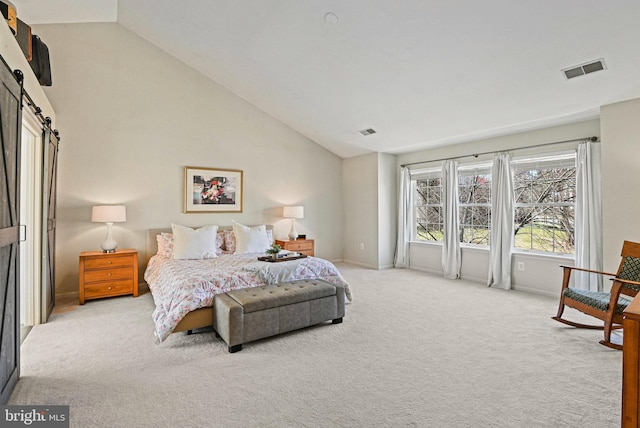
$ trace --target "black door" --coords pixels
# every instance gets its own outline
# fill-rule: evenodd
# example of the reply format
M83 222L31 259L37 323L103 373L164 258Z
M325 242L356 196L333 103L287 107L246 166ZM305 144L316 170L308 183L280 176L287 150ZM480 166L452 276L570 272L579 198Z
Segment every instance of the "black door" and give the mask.
M6 405L19 376L19 360L20 342L19 319L19 182L21 114L21 85L4 61L0 58L0 220L0 402Z
M59 139L56 131L52 131L48 120L44 130L44 139L45 145L44 149L43 198L43 254L44 262L42 267L44 284L43 291L44 306L45 310L44 322L46 322L55 304L55 246L56 224L56 192L58 143Z

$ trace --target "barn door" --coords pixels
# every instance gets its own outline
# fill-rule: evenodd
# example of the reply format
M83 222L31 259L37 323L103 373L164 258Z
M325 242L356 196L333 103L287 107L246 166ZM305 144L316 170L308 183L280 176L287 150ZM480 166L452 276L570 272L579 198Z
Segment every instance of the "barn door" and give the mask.
M19 377L19 353L20 349L19 316L19 187L21 112L21 85L4 61L0 57L0 403L6 404Z
M57 131L52 131L48 120L44 130L44 144L43 199L43 256L44 262L42 267L43 289L43 322L46 322L55 304L55 246L56 224L56 199L58 140Z

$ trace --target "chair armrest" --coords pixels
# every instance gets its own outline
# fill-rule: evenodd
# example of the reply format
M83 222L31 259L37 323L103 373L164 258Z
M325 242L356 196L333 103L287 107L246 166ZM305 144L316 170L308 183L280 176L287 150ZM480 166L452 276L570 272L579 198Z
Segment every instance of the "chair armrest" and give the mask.
M619 278L613 278L609 279L612 281L616 281L620 282L624 284L630 284L640 286L640 281L635 281Z
M583 268L576 267L563 265L560 265L561 268L575 270L592 273L605 275L615 277L616 275L617 274L600 271L599 271Z

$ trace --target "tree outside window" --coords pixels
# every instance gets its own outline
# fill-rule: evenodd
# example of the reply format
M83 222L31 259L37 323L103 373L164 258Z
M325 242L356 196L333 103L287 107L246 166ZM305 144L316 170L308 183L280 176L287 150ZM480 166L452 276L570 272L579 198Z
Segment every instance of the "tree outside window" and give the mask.
M525 162L521 165L516 164L514 175L515 206L514 229L515 233L514 246L518 249L557 253L575 253L575 212L576 176L575 155L561 157L544 160L538 160L535 165Z
M549 253L572 254L575 250L575 212L576 180L575 152L557 155L517 160L512 161L514 180L515 211L514 216L514 245L516 249ZM491 218L491 181L490 166L466 166L459 167L459 238L461 243L485 246L489 245ZM419 240L442 242L444 237L443 222L442 179L440 170L433 169L415 181L415 217L416 221L415 238Z

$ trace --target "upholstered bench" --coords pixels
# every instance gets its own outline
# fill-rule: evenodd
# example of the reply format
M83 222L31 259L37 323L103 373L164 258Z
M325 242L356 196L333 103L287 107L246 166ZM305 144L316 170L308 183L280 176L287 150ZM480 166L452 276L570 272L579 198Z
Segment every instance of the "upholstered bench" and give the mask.
M230 291L216 296L214 300L215 314L213 328L226 343L230 353L240 351L245 343L317 324L331 320L334 324L341 323L345 312L345 288L320 280L301 280L257 287Z

